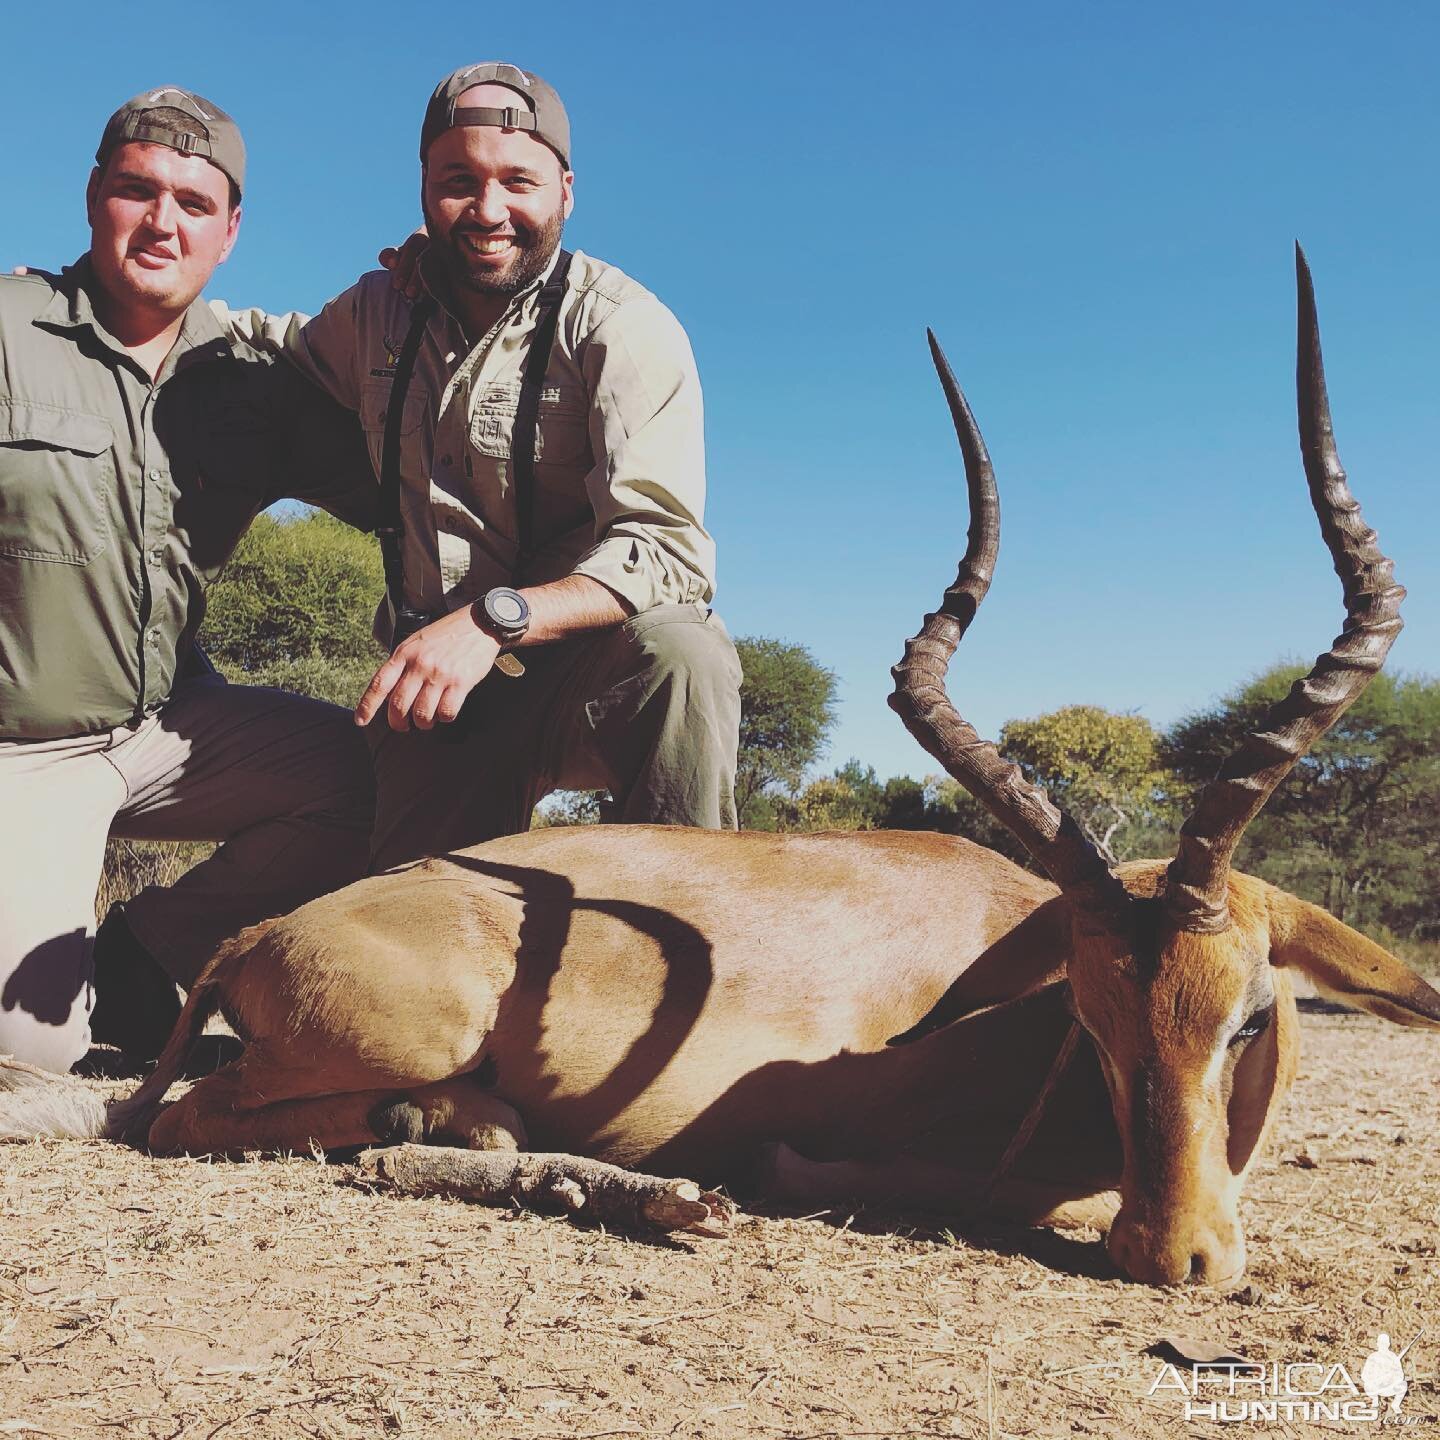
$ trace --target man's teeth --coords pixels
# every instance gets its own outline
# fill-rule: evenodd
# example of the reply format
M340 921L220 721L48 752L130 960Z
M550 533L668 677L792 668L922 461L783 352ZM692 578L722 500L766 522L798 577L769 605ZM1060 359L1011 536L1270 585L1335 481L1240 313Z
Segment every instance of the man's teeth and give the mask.
M480 238L468 235L465 239L467 245L478 254L485 255L497 255L503 253L512 247L513 241L510 237L492 238Z

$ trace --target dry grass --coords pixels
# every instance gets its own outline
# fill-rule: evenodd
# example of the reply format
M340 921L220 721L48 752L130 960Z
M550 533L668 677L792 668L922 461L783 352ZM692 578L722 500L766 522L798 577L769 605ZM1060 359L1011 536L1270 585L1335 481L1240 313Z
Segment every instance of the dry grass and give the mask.
M101 877L96 896L95 907L97 920L102 920L112 904L125 901L149 885L171 885L194 865L211 854L217 846L209 842L156 842L112 838L107 841Z
M121 1436L198 1440L309 1436L682 1437L1125 1436L1146 1439L1208 1432L1181 1420L1175 1399L1145 1396L1160 1364L1145 1351L1163 1335L1209 1339L1259 1359L1342 1361L1355 1373L1380 1328L1405 1341L1430 1324L1406 1360L1412 1385L1404 1410L1429 1434L1439 1408L1436 1238L1440 1207L1436 1038L1347 1014L1307 1014L1305 1072L1244 1205L1252 1250L1248 1288L1233 1295L1143 1289L1114 1276L1094 1236L1075 1239L1028 1232L951 1237L943 1230L868 1215L755 1218L728 1243L643 1244L558 1221L434 1200L396 1200L336 1184L337 1172L308 1158L229 1164L153 1159L100 1143L56 1142L6 1149L0 1189L0 1435ZM1279 1433L1327 1433L1340 1427L1279 1425Z

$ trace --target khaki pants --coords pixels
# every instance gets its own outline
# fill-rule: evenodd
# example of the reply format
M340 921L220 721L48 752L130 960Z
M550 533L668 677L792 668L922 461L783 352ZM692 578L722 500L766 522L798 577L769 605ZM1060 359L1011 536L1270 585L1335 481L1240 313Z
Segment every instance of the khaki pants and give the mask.
M0 1051L53 1070L66 1071L88 1049L94 902L107 834L154 840L224 840L220 850L169 887L149 887L125 906L132 931L180 984L190 985L220 940L244 927L361 877L365 869L373 807L372 781L364 740L346 710L277 690L228 685L216 675L181 682L162 711L137 725L95 735L50 741L0 742Z
M519 652L527 673L515 679L493 671L472 694L459 721L430 731L391 731L383 710L368 728L378 790L371 867L377 870L527 829L534 804L554 789L610 789L614 803L608 818L630 823L668 823L709 828L736 828L733 785L738 744L740 664L720 617L690 605L667 605L639 614L614 629Z

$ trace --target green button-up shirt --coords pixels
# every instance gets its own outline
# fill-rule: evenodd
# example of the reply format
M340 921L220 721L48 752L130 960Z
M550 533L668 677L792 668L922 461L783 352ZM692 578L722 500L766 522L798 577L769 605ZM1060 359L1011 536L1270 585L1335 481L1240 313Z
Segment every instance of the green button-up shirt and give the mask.
M362 528L374 528L377 487L356 419L290 369L232 344L207 306L198 300L187 313L180 336L154 381L104 328L92 309L88 258L59 275L0 276L0 739L43 739L94 733L136 720L162 706L204 617L204 595L255 514L281 496L312 500Z
M542 276L512 299L498 322L473 344L449 306L438 272L422 262L422 277L440 304L428 323L401 418L400 457L407 602L432 614L455 609L497 585L539 584L576 573L599 580L639 612L664 603L706 604L714 592L715 549L703 523L705 480L702 390L689 343L680 323L652 293L613 266L577 251L570 269L539 405L533 506L535 551L522 571L518 567L517 506L510 461L522 375L536 325ZM344 406L359 412L377 472L398 354L410 325L411 307L383 271L368 274L313 318L211 306L236 338L289 359Z

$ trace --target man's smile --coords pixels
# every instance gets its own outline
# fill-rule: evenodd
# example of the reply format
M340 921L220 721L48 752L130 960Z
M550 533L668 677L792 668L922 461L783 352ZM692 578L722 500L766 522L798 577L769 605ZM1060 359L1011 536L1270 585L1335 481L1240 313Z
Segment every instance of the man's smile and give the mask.
M468 232L458 236L459 242L469 254L484 257L497 257L506 255L515 247L516 237L511 235L502 236L484 235Z

